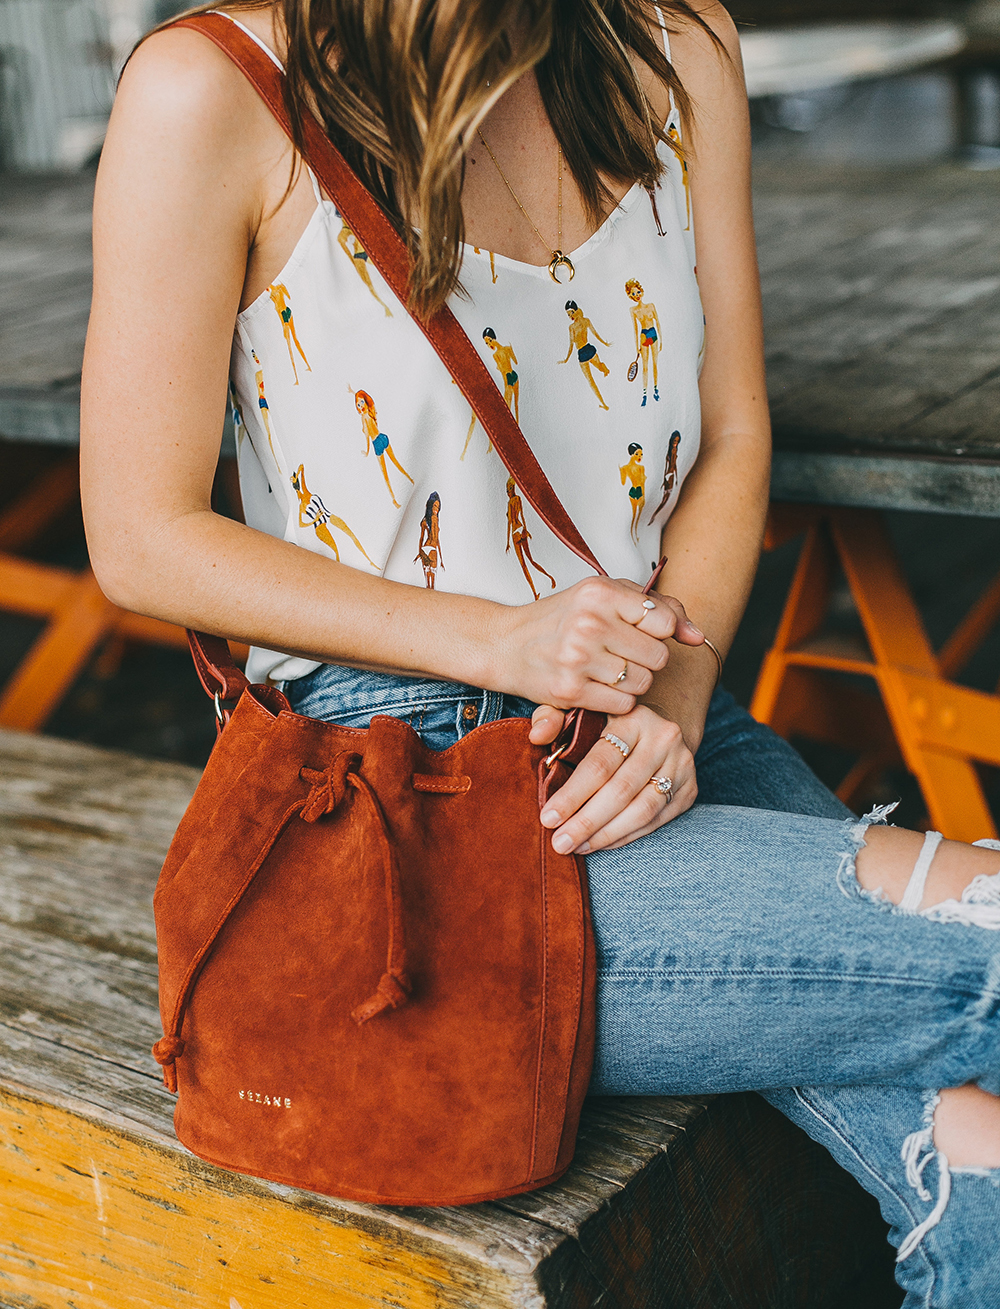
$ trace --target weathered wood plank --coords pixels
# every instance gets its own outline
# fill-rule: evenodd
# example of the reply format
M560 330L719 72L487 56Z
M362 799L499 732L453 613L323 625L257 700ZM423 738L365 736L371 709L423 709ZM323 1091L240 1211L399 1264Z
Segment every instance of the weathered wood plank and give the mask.
M955 457L974 464L965 486L975 481L979 464L1000 460L1000 439L990 387L1000 349L1000 232L994 219L1000 205L1000 178L947 165L896 172L815 168L793 169L770 165L758 170L756 184L757 226L763 278L770 394L777 448L807 455L833 452ZM926 507L902 476L893 488L888 465L878 473L878 499L861 499L872 478L860 472L851 501L844 501L840 475L827 484L823 466L811 465L809 475L817 479L807 499L821 503L862 503L877 507ZM968 499L945 500L939 492L934 507L953 512L967 512ZM988 486L972 512L997 513L994 494ZM787 460L784 493L808 480L805 468L794 479ZM990 484L993 472L985 466L982 476Z
M371 1306L506 1309L575 1309L618 1304L634 1309L774 1309L833 1306L858 1277L872 1288L858 1307L896 1305L882 1227L868 1198L825 1155L753 1097L726 1097L712 1104L672 1099L594 1100L586 1106L575 1163L563 1182L527 1196L468 1208L394 1210L348 1203L232 1174L191 1157L171 1134L173 1103L147 1050L158 1032L150 896L163 852L196 781L196 771L41 738L0 731L0 1276L0 1302L26 1309L118 1309L122 1303L162 1307L165 1287L172 1303L266 1309L302 1304L314 1309ZM801 1189L818 1175L825 1184L803 1209Z
M231 1297L245 1309L286 1309L294 1304L314 1309L351 1309L390 1304L411 1309L459 1309L469 1305L535 1307L545 1302L527 1286L533 1259L559 1239L527 1224L530 1252L494 1236L487 1252L472 1242L428 1230L408 1214L325 1204L322 1199L213 1169L149 1133L136 1134L125 1120L94 1122L91 1112L43 1102L12 1090L0 1092L0 1171L4 1193L19 1195L18 1208L7 1212L0 1237L0 1293L15 1304L104 1309L126 1304L161 1309L165 1303L227 1306ZM43 1141L53 1166L38 1169L39 1141Z
M995 513L991 471L984 469L985 489L977 487L978 464L1000 459L1000 429L995 422L990 374L1000 351L1000 179L997 174L970 172L947 164L892 172L768 164L757 169L755 196L767 335L769 388L779 450L957 457L972 465L961 486L952 478L941 485L956 498L931 497L943 511ZM79 440L78 378L89 299L89 178L61 182L20 180L0 223L0 295L21 308L0 324L0 435L72 445ZM926 507L905 477L894 482L888 467L860 472L850 502L895 507ZM845 504L840 472L825 484L826 463L808 464L810 500ZM878 499L862 500L866 488L878 486ZM795 484L808 481L804 467Z
M31 387L44 392L80 372L90 300L91 262L90 215L94 182L93 175L84 173L65 177L4 176L4 202L0 218L0 297L8 311L0 322L0 392L14 388ZM0 405L0 432L14 437L22 434L7 424Z
M839 505L867 508L898 509L995 518L1000 516L1000 461L973 464L966 461L829 452L789 451L778 449L774 455L771 484L771 499L793 503Z

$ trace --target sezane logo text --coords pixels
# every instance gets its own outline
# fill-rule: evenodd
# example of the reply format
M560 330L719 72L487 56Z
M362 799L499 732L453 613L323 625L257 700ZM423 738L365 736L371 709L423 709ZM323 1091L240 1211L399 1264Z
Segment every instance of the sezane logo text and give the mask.
M287 1108L291 1107L291 1100L286 1097L264 1095L258 1092L239 1090L238 1095L240 1100L248 1102L276 1107L282 1107Z

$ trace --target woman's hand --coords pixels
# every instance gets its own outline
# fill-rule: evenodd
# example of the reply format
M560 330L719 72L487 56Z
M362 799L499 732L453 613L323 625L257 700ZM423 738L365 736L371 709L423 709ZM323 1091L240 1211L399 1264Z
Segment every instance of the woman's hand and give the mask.
M626 715L635 707L636 699L651 688L654 673L664 669L669 657L665 642L670 638L691 646L703 645L705 635L688 619L682 604L676 599L656 593L647 597L633 581L591 577L556 595L505 611L505 631L499 651L503 664L490 686L560 709L579 707L609 714Z
M678 726L640 704L626 714L609 718L606 730L629 746L628 755L602 737L576 768L567 782L551 796L541 815L542 826L553 830L552 846L558 853L585 853L619 847L653 831L689 809L698 795L694 759ZM561 731L565 714L549 705L540 705L533 716L530 739L537 744L551 744ZM673 786L671 795L662 794L652 783L651 778L668 778Z

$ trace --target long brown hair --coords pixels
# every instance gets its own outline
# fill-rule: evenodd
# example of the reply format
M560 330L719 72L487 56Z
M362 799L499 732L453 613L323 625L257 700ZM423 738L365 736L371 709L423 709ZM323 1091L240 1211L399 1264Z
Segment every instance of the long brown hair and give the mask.
M631 59L638 58L672 93L682 115L690 116L691 102L660 44L649 33L660 21L697 23L719 47L719 40L687 0L479 0L277 0L287 39L286 96L300 150L303 118L312 111L408 241L414 259L410 306L421 315L438 309L458 284L464 228L461 205L465 151L479 124L506 89L533 67L550 121L592 221L597 224L614 203L602 174L614 184L654 186L663 170L656 148L660 140L677 150L656 121Z

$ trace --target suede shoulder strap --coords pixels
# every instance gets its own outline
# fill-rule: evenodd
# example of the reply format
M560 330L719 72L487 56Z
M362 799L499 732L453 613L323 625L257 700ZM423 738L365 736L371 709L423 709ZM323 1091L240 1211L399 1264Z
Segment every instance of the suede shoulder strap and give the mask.
M449 308L444 307L428 320L412 316L451 373L525 498L557 537L600 575L607 575L560 502L474 346ZM406 246L388 218L311 114L303 119L306 161L402 305L407 305L411 262ZM175 26L195 29L210 39L237 65L257 91L285 132L292 138L291 122L285 99L283 75L267 52L235 22L221 13L207 13L178 20Z

